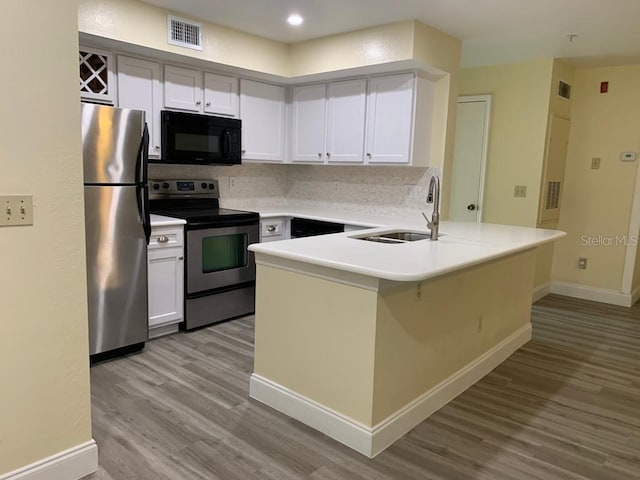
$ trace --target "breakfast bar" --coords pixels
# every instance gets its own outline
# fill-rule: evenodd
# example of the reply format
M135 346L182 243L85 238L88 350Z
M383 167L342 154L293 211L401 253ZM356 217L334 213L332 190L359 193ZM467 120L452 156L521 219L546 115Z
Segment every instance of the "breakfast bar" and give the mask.
M322 432L372 458L492 370L531 338L530 314L535 262L534 248L565 235L558 231L497 225L442 222L440 239L383 243L374 239L394 236L397 231L427 234L426 228L412 223L400 228L379 228L253 245L257 267L255 358L250 393L254 398Z

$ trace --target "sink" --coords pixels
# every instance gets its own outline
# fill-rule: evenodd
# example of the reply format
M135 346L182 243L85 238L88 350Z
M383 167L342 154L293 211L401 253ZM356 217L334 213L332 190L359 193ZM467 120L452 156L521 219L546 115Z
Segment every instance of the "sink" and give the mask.
M351 238L386 244L401 244L409 242L425 240L430 239L430 234L426 233L410 231L394 231L372 235L358 235L350 237ZM440 233L439 236L443 236L446 234Z

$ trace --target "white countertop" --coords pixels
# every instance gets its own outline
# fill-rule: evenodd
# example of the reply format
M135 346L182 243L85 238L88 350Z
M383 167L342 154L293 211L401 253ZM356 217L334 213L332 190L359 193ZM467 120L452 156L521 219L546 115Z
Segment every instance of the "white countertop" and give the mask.
M150 214L151 227L170 226L177 226L186 224L186 221L183 219L174 218L155 214Z
M338 222L353 225L377 226L379 228L250 245L249 249L255 252L257 262L268 255L269 262L277 264L277 259L286 259L392 281L421 281L534 247L558 239L566 234L559 231L501 225L454 222L441 222L440 231L442 235L438 241L423 240L398 244L386 244L361 240L351 237L386 232L399 229L427 233L426 225L419 212L412 218L388 217L375 215L335 212L324 212L318 209L296 209L287 207L259 209L261 217L294 216Z

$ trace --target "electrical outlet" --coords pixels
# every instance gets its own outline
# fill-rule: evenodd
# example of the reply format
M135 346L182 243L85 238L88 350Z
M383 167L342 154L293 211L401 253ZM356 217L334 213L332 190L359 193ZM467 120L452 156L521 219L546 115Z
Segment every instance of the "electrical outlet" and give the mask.
M417 190L417 185L413 185L409 184L405 185L406 195L408 198L413 199L417 198L418 195Z
M600 168L601 158L597 157L595 157L591 159L591 169L598 169Z
M229 177L229 188L230 190L234 190L235 189L237 185L237 181L236 177Z
M580 257L578 261L578 268L581 269L586 269L587 267L587 258L583 257Z
M6 195L4 196L0 196L0 226L16 226L33 225L33 203L31 195Z
M515 185L514 190L514 197L519 197L523 198L526 197L526 193L527 187L522 185Z

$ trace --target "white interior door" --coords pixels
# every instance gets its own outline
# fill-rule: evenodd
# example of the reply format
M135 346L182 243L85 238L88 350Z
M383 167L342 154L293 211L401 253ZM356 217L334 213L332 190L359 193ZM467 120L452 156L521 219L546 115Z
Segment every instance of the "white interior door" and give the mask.
M455 221L480 222L482 218L482 205L489 124L491 95L460 97L458 100L453 170L450 209L450 219Z

